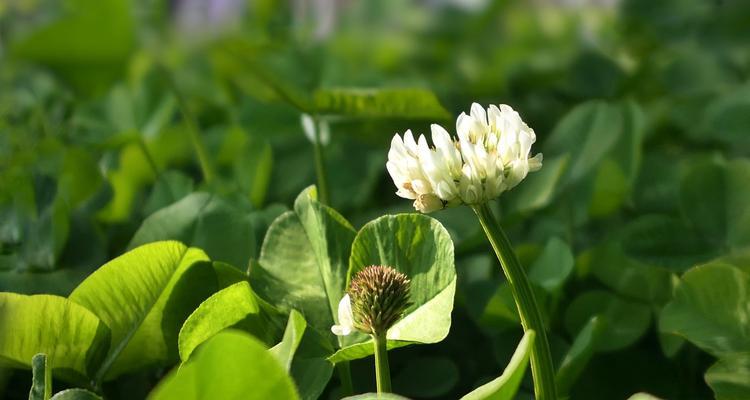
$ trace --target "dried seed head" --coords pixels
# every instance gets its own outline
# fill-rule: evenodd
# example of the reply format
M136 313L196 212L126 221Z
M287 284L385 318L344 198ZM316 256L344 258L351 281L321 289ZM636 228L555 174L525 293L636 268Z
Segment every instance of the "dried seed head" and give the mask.
M406 275L388 266L368 266L356 274L351 281L349 291L355 328L360 331L371 334L383 334L401 318L406 308L410 305L409 301L410 281Z

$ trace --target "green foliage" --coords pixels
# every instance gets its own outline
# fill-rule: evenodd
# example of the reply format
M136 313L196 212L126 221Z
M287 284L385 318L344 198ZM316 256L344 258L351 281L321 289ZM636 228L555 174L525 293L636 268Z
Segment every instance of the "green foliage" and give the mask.
M289 211L281 215L271 224L265 237L258 262L250 270L250 281L259 295L286 312L292 309L297 309L304 315L309 324L322 332L329 332L337 312L338 304L344 292L349 253L355 232L349 223L333 209L320 203L317 199L316 188L310 187L301 193L297 198L294 205L294 211Z
M67 389L59 392L52 396L51 400L101 400L103 398L89 391L84 389L77 389Z
M448 233L436 220L417 214L404 214L393 216L384 216L364 225L353 242L347 277L347 281L351 281L352 276L365 267L371 265L385 265L390 266L407 275L411 281L410 300L411 304L404 313L404 317L387 331L388 347L395 347L407 344L402 342L435 343L444 339L450 329L451 315L456 284L453 249ZM329 359L333 362L337 362L359 358L372 354L373 348L371 339L361 335L356 335L350 340L345 341L344 346Z
M47 366L62 376L71 379L82 379L93 374L109 348L110 330L107 325L88 309L75 302L58 296L44 295L27 296L10 293L1 293L0 300L0 357L13 365L30 367L33 355L42 352L48 357Z
M215 288L210 285L211 279L215 279L213 270L204 252L194 248L189 248L178 242L157 242L139 247L107 263L91 275L71 293L70 300L91 310L111 330L111 343L106 358L93 376L97 379L110 379L122 373L156 363L165 363L177 356L176 340L179 329L187 315Z
M750 276L744 271L731 265L718 262L695 267L684 274L675 290L674 299L663 309L660 320L660 327L662 331L674 333L682 336L706 351L719 357L736 352L744 352L750 345L750 338L748 329L750 309L750 302L748 288L750 284Z
M435 95L431 91L423 89L362 89L339 88L335 89L320 89L313 94L313 102L316 112L323 115L328 115L363 118L399 118L418 119L441 120L448 119L450 115L439 102Z
M463 400L482 400L486 399L509 400L514 398L527 368L529 361L530 353L536 333L532 330L526 332L505 369L499 377L483 385L462 397Z
M208 340L197 352L190 362L175 370L149 395L149 399L201 399L230 398L265 399L274 398L294 400L300 398L292 381L279 363L258 340L244 333L230 330L219 334Z
M741 1L667 0L621 0L602 7L501 1L338 2L329 8L292 1L214 1L200 12L192 1L132 2L122 0L0 1L0 353L0 398L23 398L48 373L63 390L52 399L130 399L185 388L204 398L261 396L247 378L259 374L259 358L303 399L338 398L370 391L372 343L363 334L337 338L330 331L351 274L370 263L387 263L408 274L415 284L415 304L388 335L394 390L409 398L455 399L496 377L520 340L519 318L511 292L470 209L454 207L427 217L413 214L409 202L396 196L385 166L390 138L409 129L428 138L432 122L455 134L454 118L472 104L511 104L537 134L532 153L543 152L545 165L491 205L515 247L541 306L557 367L558 390L571 399L748 399L747 275L750 271L750 92L749 3ZM317 188L313 146L303 133L302 113L327 126L331 136L319 147L328 188ZM517 399L532 396L529 373L517 388ZM157 387L159 377L182 362L182 368ZM47 355L44 373L31 359L39 353ZM295 397L290 392L268 393L265 398ZM217 355L228 350L245 361Z
M241 281L217 292L200 304L185 321L179 333L178 345L181 361L187 361L195 348L206 340L223 330L231 327L240 328L267 343L271 343L276 338L278 329L275 325L275 312L262 302L253 291L247 281Z
M747 352L733 354L720 359L706 371L705 380L715 393L717 400L737 400L748 397L750 392L750 357Z

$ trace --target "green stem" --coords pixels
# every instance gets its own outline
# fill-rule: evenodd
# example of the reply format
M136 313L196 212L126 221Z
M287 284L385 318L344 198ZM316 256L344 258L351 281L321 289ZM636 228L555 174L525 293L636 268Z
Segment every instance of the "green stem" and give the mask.
M201 137L197 121L194 116L190 111L186 101L179 88L167 68L162 66L162 72L166 80L177 100L179 109L187 126L187 132L197 156L204 179L207 183L211 183L214 176L214 170L208 154L207 148Z
M391 392L391 386L390 375L387 352L387 340L384 334L372 334L375 351L375 364L376 376L377 392L378 394Z
M541 313L533 293L532 288L524 270L516 255L508 238L495 218L487 203L483 204L472 206L500 262L515 299L524 332L530 329L536 331L536 337L531 354L531 366L534 383L535 399L540 400L556 400L555 376L546 331Z
M350 365L349 361L342 361L338 363L337 362L336 367L342 387L342 396L350 396L354 394Z
M320 131L317 118L313 118L315 135L314 146L314 158L317 181L319 201L324 204L330 205L325 165L325 161L323 149L323 145L321 141Z
M147 147L147 146L142 136L141 137L139 133L139 137L137 141L140 149L146 159L148 164L152 171L155 179L158 179L160 174L159 169L155 161Z

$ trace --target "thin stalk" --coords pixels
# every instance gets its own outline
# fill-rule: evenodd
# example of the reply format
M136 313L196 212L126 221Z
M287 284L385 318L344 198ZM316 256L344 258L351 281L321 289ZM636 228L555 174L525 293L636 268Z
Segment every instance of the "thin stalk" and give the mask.
M330 205L329 200L329 195L325 165L325 162L323 146L321 139L320 131L317 118L314 118L314 129L315 133L314 148L314 158L319 200L322 204Z
M523 268L516 255L508 238L495 218L487 203L472 206L494 250L512 290L524 331L531 329L537 332L530 358L534 384L535 398L539 400L556 400L555 374L543 319L529 281Z
M342 387L342 396L350 396L354 394L350 365L349 361L342 361L338 363L337 362L336 367Z
M197 121L187 105L186 101L175 81L166 67L162 67L162 72L166 80L177 100L179 110L183 117L183 119L187 126L187 132L197 156L204 179L207 183L211 183L214 176L214 170L206 146L201 137Z
M158 179L160 175L159 169L155 161L147 147L147 146L143 138L139 133L139 137L137 141L140 149L146 159L148 164L154 175L155 179Z
M390 375L387 352L387 340L384 334L372 334L375 351L375 362L376 378L377 392L378 394L391 392L391 384Z

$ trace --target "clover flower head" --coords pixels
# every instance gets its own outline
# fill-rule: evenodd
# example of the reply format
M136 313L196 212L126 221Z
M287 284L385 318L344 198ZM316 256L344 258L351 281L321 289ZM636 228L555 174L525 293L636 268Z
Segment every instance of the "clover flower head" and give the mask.
M518 113L507 105L491 106L486 110L475 102L469 114L461 113L456 122L457 138L453 139L444 128L436 124L431 125L432 147L423 134L416 141L411 131L407 131L402 138L397 134L392 140L386 167L397 188L396 194L401 197L414 200L414 208L421 212L427 213L462 204L480 204L498 197L501 193L514 187L532 171L540 170L542 163L542 154L529 157L532 145L536 139L534 131L525 124Z
M339 303L338 312L338 324L331 328L333 333L340 336L349 334L355 330L370 334L378 334L387 332L402 316L409 304L410 280L403 274L388 266L374 266L367 267L360 271L352 278L348 292Z

